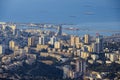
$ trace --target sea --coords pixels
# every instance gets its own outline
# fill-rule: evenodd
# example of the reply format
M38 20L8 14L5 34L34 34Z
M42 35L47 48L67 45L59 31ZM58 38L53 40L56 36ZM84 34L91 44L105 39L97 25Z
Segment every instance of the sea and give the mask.
M103 35L111 35L115 33L120 33L120 8L119 3L120 5L120 0L0 0L0 22L8 22L27 23L33 23L52 24L64 24L63 26L63 32L70 34L75 34L80 35L89 34L94 35L97 33L99 33ZM65 30L64 28L66 28L69 27L79 28L79 31ZM21 29L24 27L17 26L20 27ZM29 28L27 25L26 28Z

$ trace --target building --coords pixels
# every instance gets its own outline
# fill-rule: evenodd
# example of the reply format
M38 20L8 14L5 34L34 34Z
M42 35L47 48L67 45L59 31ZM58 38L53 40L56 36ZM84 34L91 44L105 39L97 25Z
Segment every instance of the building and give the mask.
M13 25L9 27L14 31L16 28L16 27L17 26Z
M103 52L103 37L104 36L98 35L96 37L96 52L98 53Z
M75 37L75 44L81 43L80 42L80 37Z
M91 45L87 45L88 51L91 52L92 52L92 48Z
M55 36L53 36L50 40L50 44L53 45L55 45L53 44L57 41Z
M62 25L58 26L58 29L57 36L61 36L62 34L62 26L60 26Z
M4 45L0 45L0 55L5 53L5 46Z
M84 60L78 59L80 58L75 58L75 62L71 62L71 65L67 65L63 66L63 78L69 78L73 79L77 78L82 77L82 74L83 76L86 72L86 61Z
M48 45L45 45L37 44L37 50L43 49L47 49L48 47Z
M71 36L70 42L71 46L74 46L75 44L75 36Z
M97 49L96 43L93 43L91 44L92 52L97 52L96 48Z
M76 64L75 62L76 68L76 72L80 72L78 73L83 74L86 72L86 61L78 58L74 59L76 60Z
M84 42L85 44L89 44L90 42L90 38L89 34L85 34L84 37Z
M88 52L88 47L85 45L81 47L81 50L85 52Z
M22 49L17 49L19 50L15 50L14 53L15 54L26 54L26 50Z
M13 32L16 32L12 34L15 34L13 35L20 36L20 30L19 29L15 29L15 31Z
M18 50L19 48L19 46L17 45L15 45L14 50Z
M44 45L47 43L47 40L45 36L41 36L40 38L39 36L39 44Z
M72 76L71 71L72 73L72 69L70 65L65 65L63 68L63 76L64 80L66 78L71 78Z
M92 54L90 55L93 60L96 60L100 57L96 54Z
M5 30L6 26L4 25L2 25L2 30Z
M80 68L81 72L80 70L81 74L85 74L86 72L86 65L87 67L86 62L85 60L80 60Z
M16 25L13 25L9 27L12 29L13 35L15 35Z
M80 62L78 58L76 61L76 72L80 72Z
M34 39L35 38L31 37L29 38L28 39L28 47L33 46L34 46Z
M13 40L9 42L9 48L13 50L14 50L15 46L15 42Z
M89 52L83 52L83 50L80 54L80 57L84 59L86 59L90 56Z
M60 49L58 48L61 48L61 43L57 41L56 43L55 41L54 48Z
M82 50L86 52L92 52L92 48L91 45L85 45L81 47Z
M80 38L77 36L71 36L70 42L72 47L73 46L74 46L80 43Z
M27 52L25 53L29 53L29 47L24 47L24 50Z
M111 62L115 62L115 61L119 60L119 56L118 58L116 53L105 53L105 57L111 61Z

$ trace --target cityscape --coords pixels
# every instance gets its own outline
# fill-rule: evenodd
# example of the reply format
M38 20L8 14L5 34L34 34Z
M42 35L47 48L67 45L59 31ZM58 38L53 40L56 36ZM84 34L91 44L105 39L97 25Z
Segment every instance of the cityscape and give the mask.
M97 80L107 80L111 79L118 80L120 77L120 33L117 33L110 36L106 36L99 34L101 33L96 33L96 37L89 34L84 34L83 36L79 36L74 34L67 34L63 32L63 28L62 25L47 24L37 24L37 26L39 25L39 29L34 28L36 24L32 24L28 25L28 26L33 28L25 29L19 29L17 28L20 24L1 22L0 25L0 74L0 78L2 79L15 80L45 80L62 80L60 79L67 80ZM54 31L47 30L48 26L50 29L55 28L57 29ZM78 30L75 28L70 28L70 29L74 30Z
M120 80L120 0L0 0L0 80Z

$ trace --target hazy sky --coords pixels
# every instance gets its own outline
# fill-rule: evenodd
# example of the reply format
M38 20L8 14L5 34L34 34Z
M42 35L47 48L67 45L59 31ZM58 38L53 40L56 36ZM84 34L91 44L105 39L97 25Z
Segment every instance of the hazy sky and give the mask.
M6 21L23 22L34 22L57 23L83 23L100 22L120 22L120 8L119 3L120 5L120 0L0 0L0 21Z

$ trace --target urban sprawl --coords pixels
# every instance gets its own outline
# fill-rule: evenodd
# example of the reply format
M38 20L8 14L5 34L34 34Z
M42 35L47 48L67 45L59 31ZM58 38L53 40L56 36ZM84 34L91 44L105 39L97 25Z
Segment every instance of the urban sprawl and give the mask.
M101 35L100 33L97 33L95 37L89 34L88 33L82 36L76 35L73 32L72 36L71 34L67 34L61 29L63 29L62 25L51 25L55 26L56 30L54 31L46 30L42 30L42 28L38 29L31 28L29 29L18 29L17 27L21 26L20 25L11 23L0 23L0 79L21 80L63 80L108 80L112 79L116 80L120 79L120 33L116 33L110 36ZM52 26L49 24L45 24L39 25L41 24L36 24L45 28L48 26ZM30 24L32 25L30 26L34 26L35 24ZM72 30L78 30L76 29L72 28L74 29Z

